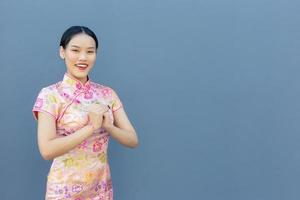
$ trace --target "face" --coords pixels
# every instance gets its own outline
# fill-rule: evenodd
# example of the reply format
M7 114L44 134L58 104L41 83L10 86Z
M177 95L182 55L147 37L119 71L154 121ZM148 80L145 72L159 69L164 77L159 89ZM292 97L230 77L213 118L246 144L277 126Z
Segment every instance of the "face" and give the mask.
M95 62L96 58L96 44L93 38L83 33L73 36L73 37L67 45L65 49L62 47L60 47L60 55L65 61L66 66L68 75L84 83L87 81L87 77Z

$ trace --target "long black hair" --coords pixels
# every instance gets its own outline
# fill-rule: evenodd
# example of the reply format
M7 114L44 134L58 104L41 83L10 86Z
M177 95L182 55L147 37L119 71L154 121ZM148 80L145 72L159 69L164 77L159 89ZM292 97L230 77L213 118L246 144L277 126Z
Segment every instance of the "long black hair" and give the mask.
M94 32L87 27L83 26L72 26L66 30L63 34L60 41L60 46L61 46L65 49L68 44L73 37L78 34L82 34L83 33L88 35L92 37L94 40L96 44L96 50L98 47L98 41L97 37Z

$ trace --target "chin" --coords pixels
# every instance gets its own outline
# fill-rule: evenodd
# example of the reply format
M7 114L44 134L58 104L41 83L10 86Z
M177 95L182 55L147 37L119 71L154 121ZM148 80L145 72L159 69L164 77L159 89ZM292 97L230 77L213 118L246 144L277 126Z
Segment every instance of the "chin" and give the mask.
M76 75L78 77L82 77L80 78L86 77L89 73L90 70L85 70L87 71L77 71L73 74Z
M73 78L78 80L86 78L88 75L88 73L84 73L80 72L82 73L74 72L73 73L69 73Z
M86 78L88 75L88 73L79 73L81 74L77 73L75 77L78 79Z

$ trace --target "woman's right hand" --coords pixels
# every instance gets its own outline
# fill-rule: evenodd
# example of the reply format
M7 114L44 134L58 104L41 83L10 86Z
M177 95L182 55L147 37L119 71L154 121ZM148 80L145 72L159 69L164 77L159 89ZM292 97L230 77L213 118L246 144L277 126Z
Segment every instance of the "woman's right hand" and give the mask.
M92 104L87 107L88 111L89 125L92 125L94 131L98 129L102 126L103 116L104 113L108 111L108 106L100 103L96 103Z

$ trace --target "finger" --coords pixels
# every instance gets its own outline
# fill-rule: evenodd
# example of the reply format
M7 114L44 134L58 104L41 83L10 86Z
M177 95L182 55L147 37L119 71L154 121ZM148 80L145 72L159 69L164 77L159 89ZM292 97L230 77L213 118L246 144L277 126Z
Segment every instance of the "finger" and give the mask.
M105 106L105 111L108 112L109 108L109 106Z
M103 113L108 111L109 110L107 106L103 106L105 107L102 107L98 110L96 111Z
M102 114L103 120L107 121L105 120L110 119L107 117L109 117L106 113L108 112L106 112Z
M109 112L106 111L103 115L106 117L109 117Z
M105 111L107 107L98 106L96 107L92 108L91 107L90 112L95 112L96 113Z

